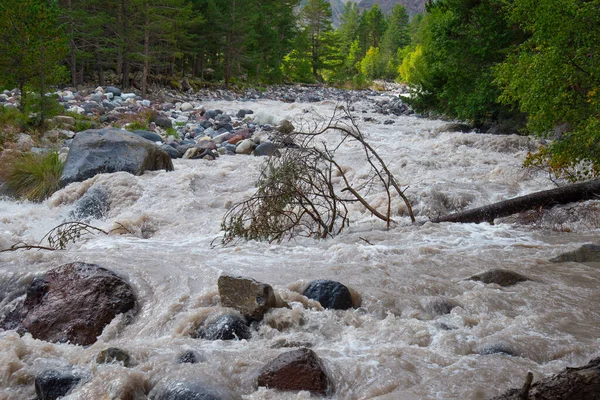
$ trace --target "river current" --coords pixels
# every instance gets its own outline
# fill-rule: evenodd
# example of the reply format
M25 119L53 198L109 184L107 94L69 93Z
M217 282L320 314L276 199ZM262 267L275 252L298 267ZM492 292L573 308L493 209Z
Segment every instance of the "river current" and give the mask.
M397 197L392 208L396 223L389 229L359 204L350 205L350 227L339 236L324 240L300 238L279 244L240 242L228 247L215 246L221 235L221 218L232 203L251 196L263 158L248 156L220 156L216 161L174 160L175 172L154 171L137 177L126 173L97 176L85 182L72 184L41 204L0 200L0 249L18 242L37 243L49 230L68 219L74 202L95 185L104 185L109 194L110 209L106 217L89 223L108 231L122 224L131 233L89 236L61 251L24 251L0 253L0 293L8 293L47 269L76 261L98 264L119 273L135 288L139 302L137 314L128 325L118 316L91 347L48 343L12 332L0 332L0 400L33 399L33 378L38 370L54 364L70 364L89 371L90 378L67 399L145 399L147 392L163 378L198 377L231 389L245 399L309 399L309 393L284 393L256 387L257 373L265 364L292 346L310 346L322 359L334 386L333 399L485 399L522 385L529 370L537 380L569 366L583 365L600 354L600 266L592 263L551 263L549 259L587 243L598 243L600 222L598 201L552 211L540 210L537 222L528 224L516 217L494 224L432 224L428 219L467 207L474 207L556 186L545 173L520 168L525 156L536 144L524 137L435 131L445 122L408 116L392 117L372 113L367 103L355 105L357 118L393 119L395 124L360 122L363 133L389 166L414 206L418 223L412 225ZM271 285L292 307L272 310L249 341L210 341L190 338L191 329L219 307L217 280L222 273L246 276ZM362 307L350 311L317 310L296 292L313 279L336 279L353 289L361 297ZM254 109L256 118L275 121L302 115L314 108L322 115L332 114L336 103L291 104L262 100L254 102L211 102L203 105L235 114L240 108ZM507 288L467 280L471 275L495 268L507 268L531 279ZM351 141L340 150L339 159L353 183L367 175L359 146ZM127 349L136 365L96 365L95 354L109 346ZM199 364L177 364L177 355L191 348L203 358ZM374 191L369 196L370 203L384 207L385 195ZM449 314L440 313L440 304L456 304ZM509 349L512 354L484 354L495 348ZM7 302L0 295L0 307Z

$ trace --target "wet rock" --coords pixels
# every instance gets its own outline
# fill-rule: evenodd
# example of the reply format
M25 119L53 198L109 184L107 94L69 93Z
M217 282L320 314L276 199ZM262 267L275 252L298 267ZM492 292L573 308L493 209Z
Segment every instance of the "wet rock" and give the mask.
M152 142L164 142L163 138L161 136L154 132L142 130L137 130L133 131L133 133L139 136Z
M234 315L223 315L212 321L206 321L192 337L210 340L234 340L251 339L251 332L244 318Z
M567 368L554 376L548 377L536 382L532 384L526 396L521 393L522 389L512 389L500 396L493 398L493 400L521 400L524 398L531 400L596 400L600 399L600 358L595 358L586 365L582 367L574 368Z
M183 364L184 363L197 364L200 360L200 359L198 355L195 351L191 350L187 350L178 356L178 362Z
M600 245L594 244L585 244L575 251L564 253L550 260L552 262L577 262L581 263L592 262L600 262Z
M310 283L303 293L303 295L310 299L318 301L324 308L345 310L352 307L352 299L351 294L348 288L339 282L328 280L315 280Z
M247 155L251 154L254 149L256 145L252 139L245 139L237 144L236 149L236 153L239 154L243 154Z
M280 157L281 155L277 145L271 142L265 142L260 144L256 147L252 153L255 156L271 156Z
M495 269L479 274L475 275L469 278L469 280L478 281L482 282L486 284L497 284L503 287L513 285L517 283L522 282L529 280L528 278L522 275L515 272L503 269Z
M175 159L182 158L183 155L179 150L172 146L168 144L164 144L160 146L160 149L166 152L171 158L171 159Z
M73 139L60 181L61 188L72 182L79 182L90 178L99 173L109 173L124 171L137 175L141 174L147 170L157 170L164 169L168 171L173 170L173 165L168 154L161 150L154 144L132 133L123 130L108 128L81 132Z
M156 115L152 120L156 125L156 126L160 127L164 129L172 128L173 126L172 122L170 118L164 115Z
M276 389L284 391L298 391L305 390L315 394L326 395L329 387L329 380L319 357L312 350L304 348L293 351L283 353L263 367L258 378L258 386Z
M478 349L478 354L483 355L502 354L512 356L516 356L518 355L510 346L505 343L495 343L491 344L487 344L483 346Z
M236 117L240 118L244 118L246 115L253 114L253 111L248 109L241 109L237 112Z
M37 400L53 400L58 399L69 394L76 385L85 378L84 374L66 368L64 369L54 369L44 370L36 376L34 381Z
M282 134L287 135L292 133L295 129L294 125L288 120L282 120L280 124L277 128L277 131Z
M149 393L149 400L240 400L240 397L226 389L213 386L201 381L194 382L186 381L162 381Z
M435 129L434 133L451 132L460 132L464 133L471 132L473 129L470 125L458 123L446 123Z
M395 121L393 120L385 120L384 123L384 125L391 125L395 123Z
M96 358L96 363L100 364L121 363L126 367L131 367L131 359L129 354L125 351L119 348L111 347L101 351Z
M24 302L4 318L0 323L1 328L29 332L36 339L60 343L67 342L80 345L88 345L94 343L106 325L119 314L134 310L136 302L133 290L124 280L112 272L97 265L76 262L58 267L47 272L42 276L35 278L28 287Z
M260 321L268 310L276 306L276 299L272 287L267 284L255 281L254 279L236 276L226 275L221 275L218 280L218 288L222 306L236 309L250 321Z
M70 214L72 219L77 220L100 219L104 218L108 214L109 208L109 195L105 187L101 185L97 185L88 190L74 205L74 209Z
M424 309L431 314L436 315L443 315L448 314L456 307L460 304L452 300L442 297L436 297L426 302Z

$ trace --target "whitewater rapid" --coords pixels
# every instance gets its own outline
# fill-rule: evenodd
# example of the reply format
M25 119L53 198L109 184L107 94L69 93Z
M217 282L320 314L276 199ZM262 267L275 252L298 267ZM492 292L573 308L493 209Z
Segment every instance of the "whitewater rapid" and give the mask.
M102 185L108 190L110 209L106 217L89 223L107 231L122 225L129 233L91 236L60 251L24 251L0 253L0 307L6 303L2 296L44 271L74 261L98 264L123 276L135 289L139 302L137 315L129 325L117 317L91 347L47 343L11 332L0 332L0 400L34 398L33 378L38 370L54 364L72 364L90 372L90 378L67 399L142 399L157 382L170 377L198 377L233 390L245 399L309 399L309 393L284 393L256 387L259 369L282 352L299 345L311 347L322 359L335 388L333 399L484 399L521 385L530 370L536 380L569 366L582 365L600 354L600 265L573 263L550 263L549 259L587 243L598 243L600 221L562 210L550 212L534 227L507 220L497 224L432 224L428 219L466 207L474 207L555 186L546 174L520 168L525 156L535 145L527 137L438 132L444 122L409 116L384 116L373 113L368 103L354 105L357 118L394 119L394 125L360 121L360 128L404 188L416 211L417 223L412 225L397 198L392 207L395 223L390 230L359 204L350 205L350 227L336 238L321 240L302 238L279 244L240 242L228 247L220 247L221 219L230 205L251 195L263 159L251 156L222 156L215 160L174 160L175 172L153 171L137 177L126 173L97 176L83 183L72 184L41 204L0 200L0 249L21 242L35 244L53 227L68 219L74 202L95 185ZM270 284L292 307L272 310L249 341L210 341L189 338L194 326L220 307L216 281L221 273L246 276ZM344 311L314 309L296 292L312 279L335 279L356 290L363 301L359 309ZM337 103L291 104L261 100L254 102L209 102L203 106L233 113L242 108L254 109L256 118L275 123L284 118L294 119L313 109L324 115L332 114ZM468 280L471 275L495 268L509 269L529 277L529 281L505 288ZM339 151L339 159L353 182L359 182L369 171L358 156L362 149L354 142ZM108 346L128 350L135 366L96 365L96 354ZM177 355L191 348L204 360L197 364L177 364ZM481 354L489 345L509 348L515 355ZM439 301L458 305L448 314L438 315ZM371 193L368 200L383 207L384 193ZM582 210L598 210L598 201L581 204Z

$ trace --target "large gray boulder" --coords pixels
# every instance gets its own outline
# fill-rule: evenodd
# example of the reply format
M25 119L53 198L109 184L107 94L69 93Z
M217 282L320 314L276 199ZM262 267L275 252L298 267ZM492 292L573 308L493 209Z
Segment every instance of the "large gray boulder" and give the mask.
M139 136L124 130L109 128L105 129L94 129L81 132L74 138L68 155L60 181L61 188L70 183L83 181L101 173L111 173L121 171L129 172L135 175L139 175L148 170L173 170L173 165L170 156L154 144Z

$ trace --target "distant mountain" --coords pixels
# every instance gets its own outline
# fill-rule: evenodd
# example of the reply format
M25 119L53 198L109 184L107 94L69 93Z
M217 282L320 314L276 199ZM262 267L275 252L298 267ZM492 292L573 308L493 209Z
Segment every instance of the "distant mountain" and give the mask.
M346 1L353 1L358 3L358 8L361 10L367 10L371 8L374 4L378 4L384 13L390 13L396 4L400 4L404 5L408 13L411 17L419 13L423 13L425 9L425 5L427 2L427 0L362 0L358 1L350 0Z

